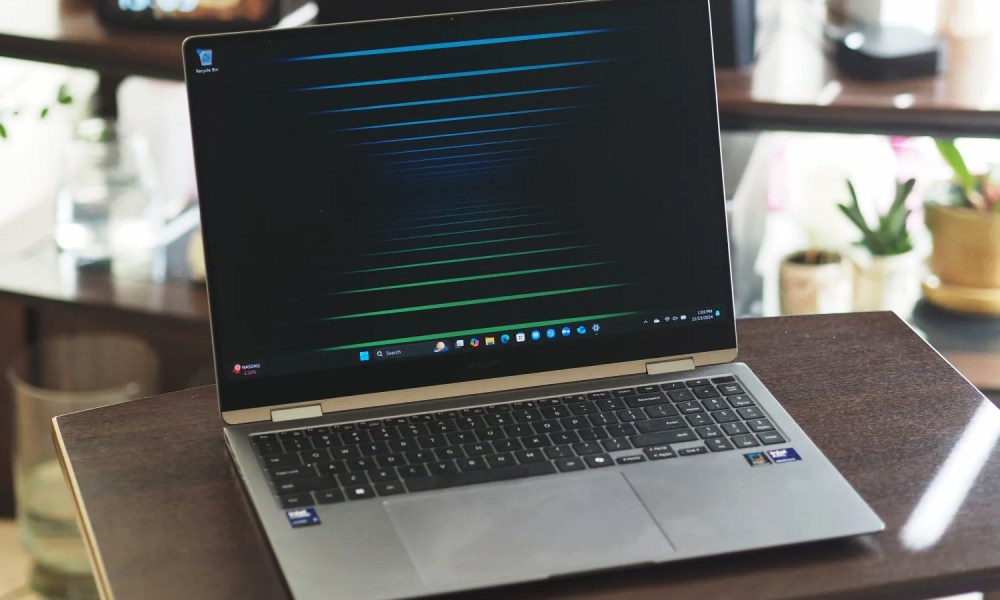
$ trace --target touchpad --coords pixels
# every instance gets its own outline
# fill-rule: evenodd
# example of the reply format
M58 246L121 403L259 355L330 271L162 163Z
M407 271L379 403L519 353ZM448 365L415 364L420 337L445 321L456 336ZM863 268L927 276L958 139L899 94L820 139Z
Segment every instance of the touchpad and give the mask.
M646 562L662 558L674 550L623 476L616 472L564 477L547 477L502 484L453 489L446 493L417 495L386 501L385 506L422 580L428 584L462 581L472 579L487 582L511 578L528 579L610 565Z

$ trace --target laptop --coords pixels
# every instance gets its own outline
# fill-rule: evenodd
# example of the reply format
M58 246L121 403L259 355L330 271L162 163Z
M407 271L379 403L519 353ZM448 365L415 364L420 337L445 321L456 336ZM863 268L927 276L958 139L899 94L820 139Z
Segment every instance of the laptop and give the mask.
M737 355L708 4L707 0L604 0L191 38L183 44L204 236L218 392L226 443L291 593L298 599L341 597L367 600L415 597L878 532L884 525Z

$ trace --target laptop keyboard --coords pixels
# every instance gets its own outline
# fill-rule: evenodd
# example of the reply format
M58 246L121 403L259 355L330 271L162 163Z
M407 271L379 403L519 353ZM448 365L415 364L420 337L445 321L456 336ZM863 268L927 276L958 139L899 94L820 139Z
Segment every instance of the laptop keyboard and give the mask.
M466 485L562 473L778 444L787 441L732 375L616 389L391 418L252 435L251 440L282 507L291 508L427 491Z

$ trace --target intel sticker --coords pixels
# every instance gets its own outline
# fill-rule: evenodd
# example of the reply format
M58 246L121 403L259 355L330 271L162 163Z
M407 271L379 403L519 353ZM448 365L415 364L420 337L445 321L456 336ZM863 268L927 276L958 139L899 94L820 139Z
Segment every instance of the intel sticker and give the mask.
M798 461L802 460L799 454L792 448L786 448L784 449L768 450L767 454L773 463L776 464Z
M750 453L747 453L743 455L749 465L753 467L764 466L771 464L771 462L766 454L762 452L754 452Z
M320 520L316 511L313 507L286 510L286 515L289 521L290 525L294 528L316 525L320 524Z

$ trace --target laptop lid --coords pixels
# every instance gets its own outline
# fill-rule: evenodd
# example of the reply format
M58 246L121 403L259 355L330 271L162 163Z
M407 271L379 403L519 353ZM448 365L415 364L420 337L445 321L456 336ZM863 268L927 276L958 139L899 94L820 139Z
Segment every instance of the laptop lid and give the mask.
M732 360L736 345L708 5L705 0L608 0L193 38L183 44L203 226L219 399L228 423L282 418L273 408L307 406L307 410L280 413L297 417L344 409L633 373L678 357L686 366Z

